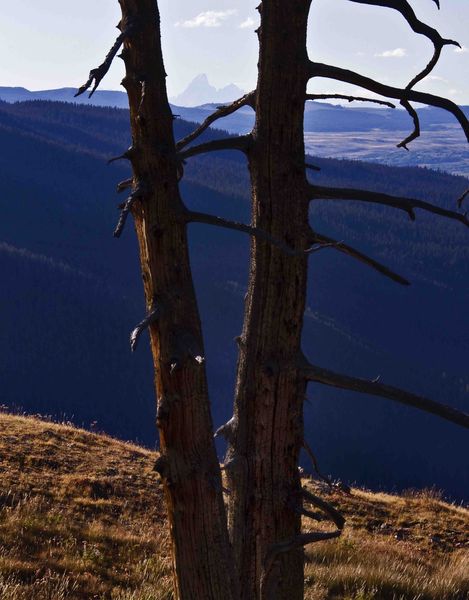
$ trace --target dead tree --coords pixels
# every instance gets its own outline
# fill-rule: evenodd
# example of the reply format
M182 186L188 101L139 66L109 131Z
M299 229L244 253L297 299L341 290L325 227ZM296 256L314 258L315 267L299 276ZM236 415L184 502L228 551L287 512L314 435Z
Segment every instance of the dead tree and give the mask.
M413 132L398 145L404 148L421 133L418 116L412 101L442 108L454 114L469 139L469 123L460 108L449 100L414 90L414 86L433 70L445 46L457 44L418 20L407 0L353 0L349 1L397 10L416 33L426 36L435 48L430 63L403 89L385 85L351 71L311 61L306 52L306 33L311 0L263 0L258 8L261 16L258 88L229 106L221 107L185 139L175 144L160 44L159 16L155 0L119 0L122 8L121 33L102 65L93 71L79 93L97 88L122 44L126 73L123 83L129 97L133 146L119 158L130 160L134 177L119 184L118 190L131 189L114 235L120 236L129 214L133 214L139 245L148 314L130 336L133 349L145 328L150 330L158 400L157 419L161 442L161 456L156 466L163 480L172 537L176 597L185 600L229 599L256 600L300 600L303 596L304 545L340 536L345 521L332 506L303 489L298 472L300 450L304 446L303 403L308 381L388 398L432 413L467 428L469 416L454 409L379 382L362 380L309 364L300 347L309 260L316 250L338 251L364 263L399 284L408 285L407 279L342 241L333 240L317 231L309 219L311 201L359 201L379 203L406 212L412 220L420 209L469 225L465 215L418 200L352 189L325 188L309 182L306 172L314 166L306 164L303 132L304 102L328 96L307 94L308 81L321 77L350 83L387 98L399 100L413 121ZM229 491L228 520L225 515L220 469L215 452L206 382L202 335L188 258L186 228L191 221L238 230L251 236L251 267L243 330L239 342L240 352L233 418L216 432L229 441L225 466ZM177 188L184 161L202 153L237 149L248 157L252 189L252 222L248 225L186 210ZM249 135L193 144L210 125L248 104L256 110L255 128ZM335 525L329 532L301 533L301 515L314 515L303 504L313 505Z
M299 454L304 443L303 404L307 384L311 381L383 397L427 411L464 426L469 427L469 418L451 408L377 382L359 380L310 365L300 349L308 263L312 250L327 246L363 262L399 284L409 285L405 278L345 243L333 240L319 233L309 221L309 203L328 200L373 202L405 211L413 221L419 209L469 225L466 214L444 209L424 201L353 189L326 188L309 183L306 174L303 122L305 101L328 97L307 93L307 83L315 77L327 77L357 85L388 98L399 100L412 118L415 130L398 146L405 147L420 133L418 117L410 102L414 101L447 109L458 119L469 140L468 122L462 111L449 100L412 90L414 86L434 68L444 46L457 43L440 37L437 31L420 22L407 2L399 0L366 0L362 3L398 10L415 32L425 35L434 44L434 56L425 69L404 89L393 88L344 70L312 62L306 54L306 36L310 0L264 0L259 7L261 25L258 31L260 46L258 83L256 90L218 113L220 117L248 103L256 110L255 128L249 137L218 141L215 149L236 148L246 153L252 184L252 225L289 247L288 252L257 237L252 240L250 277L239 355L234 414L225 431L229 446L226 459L229 486L229 527L244 600L273 598L293 600L303 598L303 545L325 538L320 535L303 536L301 530L304 495L298 473ZM203 145L189 149L193 155L213 149ZM341 533L339 527L325 536L333 537Z
M78 92L82 93L94 83L93 94L121 46L126 73L123 83L129 98L132 145L121 157L131 162L133 179L120 184L120 190L130 188L130 194L122 209L115 235L120 237L128 215L133 214L139 245L142 274L148 315L132 333L131 342L134 349L142 330L149 327L154 364L157 399L157 423L160 434L161 456L155 468L162 476L173 545L176 597L217 600L222 597L237 600L236 582L230 552L219 464L214 446L200 322L190 268L186 227L190 219L179 194L180 160L177 154L173 132L173 118L167 98L164 65L161 51L158 8L154 0L121 0L122 16L119 26L121 33L104 63L90 73L89 81Z

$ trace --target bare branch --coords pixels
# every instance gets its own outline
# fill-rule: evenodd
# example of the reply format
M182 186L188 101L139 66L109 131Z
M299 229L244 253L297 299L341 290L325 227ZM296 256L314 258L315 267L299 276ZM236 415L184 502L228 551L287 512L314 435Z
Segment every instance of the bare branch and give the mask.
M423 35L433 42L434 52L432 58L422 71L417 74L409 83L406 87L406 91L412 89L417 83L421 81L431 73L439 61L443 47L447 45L454 45L460 47L458 42L451 40L442 38L438 31L422 22L417 18L411 6L407 0L351 0L352 2L390 8L396 10L402 14L415 33ZM408 144L420 136L420 124L418 115L407 99L402 99L401 104L411 117L414 124L414 131L396 146L408 150ZM439 9L439 2L435 0L438 7Z
M469 194L469 190L468 188L457 201L457 204L459 208L462 208L463 203L466 198Z
M281 554L287 553L310 544L337 538L342 534L341 530L337 530L332 532L313 532L300 534L288 540L271 545L264 560L260 583L261 589L261 598L267 600L274 600L277 596L274 588L276 584L277 578L272 576L272 571L278 559Z
M290 256L303 256L315 253L326 248L337 247L341 250L342 242L337 242L333 240L322 240L315 234L315 244L305 250L296 250L280 240L275 238L262 229L226 219L205 213L186 211L186 222L190 223L193 222L201 223L242 232L251 235L256 238L266 242L279 249L284 253Z
M344 529L345 523L345 519L342 514L329 503L315 495L305 488L302 488L302 494L306 501L322 511L336 526L340 530Z
M341 530L330 532L313 532L301 534L289 540L273 545L269 551L270 557L268 558L274 558L279 554L288 552L296 548L305 546L309 544L336 538L341 536Z
M282 542L273 544L269 547L264 560L261 578L261 597L268 599L277 597L274 591L277 579L276 574L272 572L275 565L280 555L312 543L333 539L340 536L345 524L345 519L342 514L329 503L315 495L305 488L302 488L301 493L303 498L310 504L317 508L331 521L336 525L337 530L330 532L316 532L304 533ZM303 507L292 506L295 511L314 520L321 520L321 514L311 512Z
M442 37L437 30L419 20L416 15L413 9L407 0L349 0L356 3L388 8L398 11L405 19L414 32L423 35L433 42L435 46L455 45L459 46L458 42L451 40L442 38ZM438 0L433 0L436 2L439 8Z
M419 20L416 15L413 9L407 0L351 0L352 2L374 6L390 8L397 11L402 15L414 32L423 35L433 43L434 49L434 53L431 60L421 72L413 78L411 82L405 87L410 90L420 81L430 74L438 62L443 47L447 45L452 45L460 47L459 43L453 40L443 38L437 30Z
M276 598L273 588L275 585L276 579L272 571L280 555L309 544L336 538L340 536L345 524L345 519L342 514L329 503L315 495L305 488L302 488L302 497L310 504L317 508L331 521L336 525L337 530L330 532L313 532L300 534L288 540L273 544L269 547L263 564L263 568L261 576L261 598ZM321 520L320 514L312 512L302 507L294 507L295 510L301 514L315 520Z
M325 520L323 513L319 512L313 512L303 507L294 507L295 512L296 512L301 515L316 521L320 522L324 520Z
M120 205L121 210L120 217L118 223L114 232L114 237L119 238L122 234L125 227L128 216L134 204L137 200L142 198L145 194L146 188L142 183L139 183L131 194L126 201L126 202Z
M469 142L469 122L461 108L450 100L431 94L410 89L402 89L393 87L376 81L370 78L349 70L321 63L310 62L310 77L323 77L328 79L332 79L360 87L385 97L416 102L443 109L452 114L459 122L466 136L466 138Z
M117 193L120 193L132 187L133 183L133 178L129 178L129 179L119 182L117 186Z
M108 166L109 165L120 160L131 160L135 152L135 147L131 146L121 155L114 157L110 158L107 162Z
M150 311L143 321L138 324L131 333L130 340L131 351L135 353L138 343L139 339L143 332L153 323L159 318L160 314L160 310L158 306L154 306Z
M318 461L314 453L304 438L303 443L303 447L307 454L310 459L314 469L319 478L332 488L332 481L328 477L324 476L320 470Z
M250 145L251 139L251 135L247 135L243 136L235 136L227 138L214 140L191 147L179 153L179 158L182 160L202 154L216 151L231 150L237 150L246 153Z
M340 241L333 241L331 242L319 242L306 250L307 255L308 254L313 254L328 248L334 248L341 245L343 243Z
M396 146L399 148L403 148L409 152L408 144L410 143L419 137L421 133L419 116L417 112L407 100L402 100L401 104L408 113L412 119L414 124L414 130L403 140Z
M330 188L311 184L309 187L312 199L358 201L379 204L402 210L410 216L411 220L415 220L415 215L414 210L419 209L461 222L464 226L469 226L469 221L466 214L460 213L442 208L427 202L411 198L400 197L373 191L348 188Z
M451 407L391 386L384 385L375 380L371 381L340 374L331 371L314 365L310 365L305 368L304 373L307 380L338 388L386 398L408 406L411 406L438 416L451 422L469 429L469 415Z
M116 238L120 238L122 234L126 224L128 216L134 203L136 199L134 197L130 196L125 203L121 206L121 210L118 222L114 231L113 236Z
M236 423L235 417L232 417L229 421L217 429L214 434L214 438L223 437L226 441L231 441L233 436Z
M180 151L203 133L216 121L221 118L223 118L232 114L244 106L250 106L254 109L255 93L254 91L245 95L241 98L228 105L225 105L218 107L217 111L210 115L199 127L176 144L176 149Z
M268 233L261 229L215 216L204 213L188 211L187 216L187 222L198 222L243 232L269 243L283 251L285 253L292 256L296 256L307 253L307 251L297 251L292 248L280 240L274 238Z
M98 67L90 71L88 79L85 84L81 86L75 95L76 98L81 95L89 89L94 81L94 85L89 94L90 99L109 70L116 55L125 40L135 32L137 28L137 21L132 18L127 24L121 34L117 38L111 49L105 58L104 62Z
M329 244L341 252L371 267L383 275L402 285L411 285L408 280L397 274L387 267L350 246L324 235L313 232L314 239L319 243L324 244Z
M439 45L435 45L434 49L434 53L431 59L424 69L415 76L409 83L406 87L406 89L410 89L414 87L417 83L421 81L425 78L431 73L438 63L442 52L442 47L446 44L451 44L456 46L461 47L459 43L449 40L443 40L443 45Z
M377 99L362 97L339 94L306 94L306 100L317 100L338 99L347 100L349 103L357 101L362 102L367 102L374 103L380 105L387 106L393 109L396 108L395 104L390 102Z

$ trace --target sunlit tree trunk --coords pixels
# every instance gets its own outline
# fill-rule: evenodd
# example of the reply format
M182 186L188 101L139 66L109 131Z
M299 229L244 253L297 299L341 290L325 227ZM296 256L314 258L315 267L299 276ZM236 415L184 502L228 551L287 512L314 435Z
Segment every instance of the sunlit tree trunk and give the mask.
M177 598L184 600L238 600L228 538L219 465L213 441L213 431L209 406L202 337L188 254L185 212L178 190L178 169L173 132L173 118L167 98L163 60L161 51L158 9L155 0L120 0L122 11L121 31L135 22L135 33L126 38L122 55L127 70L123 84L128 92L132 135L132 147L128 154L133 168L133 188L134 200L131 204L139 244L142 275L150 321L151 345L155 370L155 382L158 400L157 421L160 437L161 456L156 467L162 476L171 533Z
M256 123L248 156L252 185L252 223L298 251L298 256L291 256L270 244L254 238L251 253L251 267L243 333L241 337L233 430L227 457L230 486L230 527L236 559L241 578L243 600L270 598L297 600L303 599L303 549L299 548L281 555L260 585L271 546L300 535L301 517L297 509L301 504L301 488L298 472L299 454L303 441L303 406L306 382L300 368L301 337L306 294L307 254L300 252L309 246L308 207L305 171L305 153L303 133L304 108L307 80L306 31L310 2L303 0L264 0L261 5L260 54L256 109Z
M351 0L358 3L397 9L414 31L434 42L434 56L426 68L403 89L387 86L349 70L309 61L306 49L306 31L311 0L262 0L259 10L261 15L258 89L228 106L220 107L190 135L175 144L171 111L168 103L160 41L159 14L155 0L119 0L122 8L121 34L101 66L93 70L78 94L99 85L122 43L126 74L123 83L129 95L132 147L122 156L132 163L133 178L119 185L120 190L131 188L130 196L124 204L116 234L120 236L128 214L134 214L148 314L132 335L133 346L146 326L150 328L158 400L157 417L162 452L155 468L162 475L171 532L176 598L182 600L303 600L303 545L340 536L345 519L327 502L302 489L297 467L303 440L303 402L308 381L387 398L437 415L468 428L469 416L455 409L377 381L366 381L308 363L300 350L306 294L308 250L312 243L331 246L403 285L407 280L358 250L313 231L308 221L309 202L320 199L375 203L404 211L414 220L417 208L469 225L467 215L418 200L363 190L332 188L307 183L303 131L304 107L308 79L318 77L342 81L399 101L414 120L414 132L399 144L405 146L420 134L418 115L410 103L419 102L445 109L458 119L469 141L469 123L462 110L451 101L413 89L436 65L444 46L456 43L442 38L437 31L419 21L408 3L385 0ZM240 351L233 418L221 430L229 441L225 466L230 494L227 525L220 472L213 440L201 328L190 268L186 227L192 221L241 231L252 236L250 274ZM219 150L237 150L247 154L252 184L252 222L250 226L185 209L177 187L184 159ZM253 134L192 144L212 123L248 104L257 111ZM303 497L336 526L334 530L300 534ZM460 209L467 193L458 200Z

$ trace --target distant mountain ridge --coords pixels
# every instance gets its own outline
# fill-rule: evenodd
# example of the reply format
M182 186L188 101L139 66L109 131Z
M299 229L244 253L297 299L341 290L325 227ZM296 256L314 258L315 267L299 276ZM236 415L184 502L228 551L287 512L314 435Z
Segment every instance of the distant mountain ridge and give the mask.
M97 90L90 99L87 94L75 98L76 88L64 88L45 90L31 91L24 87L0 87L0 100L8 102L19 102L35 100L70 102L105 107L128 108L127 94L118 90ZM210 84L207 75L201 74L194 78L189 84L186 89L176 96L171 98L171 103L180 108L202 106L208 104L221 104L230 102L242 96L245 92L233 83L218 89Z
M386 109L360 104L341 105L315 101L305 103L305 132L354 132L380 130L387 131L401 131L409 128L409 118L406 112L400 109ZM228 103L243 95L245 91L232 84L218 90L209 83L206 75L200 75L193 80L185 91L171 99L173 111L185 121L201 122L220 104ZM90 100L86 94L75 98L76 88L64 88L49 90L31 91L23 87L0 87L0 100L9 103L36 100L64 102L103 107L128 108L127 96L123 91L97 90ZM430 130L434 128L442 128L456 124L453 116L442 110L434 108L423 108L418 110L423 130ZM222 128L232 133L245 133L253 128L254 120L254 113L249 107L245 107L223 120ZM462 106L463 110L469 115L469 106Z
M126 94L120 91L102 90L97 91L90 100L86 94L75 98L76 88L64 88L45 90L31 91L23 87L0 87L0 99L8 103L29 101L34 100L65 102L88 105L107 107L124 108L128 108L128 103Z

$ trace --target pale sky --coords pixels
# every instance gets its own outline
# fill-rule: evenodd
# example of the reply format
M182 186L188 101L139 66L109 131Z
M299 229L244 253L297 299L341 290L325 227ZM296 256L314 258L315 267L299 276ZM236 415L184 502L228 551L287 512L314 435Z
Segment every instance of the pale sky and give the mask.
M101 63L118 32L115 27L119 19L118 0L14 0L0 0L0 86L22 86L32 90L79 86L85 80L90 69ZM206 73L211 83L218 88L233 82L247 91L255 87L257 56L257 38L253 31L258 25L257 0L160 0L163 42L170 95L178 94L197 74ZM403 85L428 62L433 47L426 39L413 33L400 15L391 10L361 5L345 0L313 0L310 19L308 48L311 58L355 70L390 84ZM439 12L432 0L410 0L419 18L439 29L443 36L458 40L464 48L457 53L452 46L445 48L440 65L425 84L420 84L420 89L450 97L460 104L469 104L469 0L441 0L442 7ZM121 89L119 83L123 75L123 65L118 59L101 87L105 89ZM347 91L344 85L316 81L313 90L320 92Z

